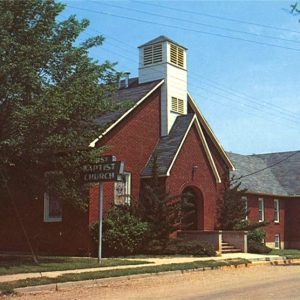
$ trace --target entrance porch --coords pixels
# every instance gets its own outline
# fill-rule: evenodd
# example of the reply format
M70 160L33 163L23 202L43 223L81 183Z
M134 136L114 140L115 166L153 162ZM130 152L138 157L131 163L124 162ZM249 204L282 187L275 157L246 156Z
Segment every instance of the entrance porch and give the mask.
M230 249L234 250L229 252L240 252L247 253L247 231L225 231L219 230L211 231L191 230L177 231L177 237L182 238L189 240L198 240L207 242L211 243L214 247L217 253L221 254L222 253L228 253ZM229 247L233 246L233 248Z

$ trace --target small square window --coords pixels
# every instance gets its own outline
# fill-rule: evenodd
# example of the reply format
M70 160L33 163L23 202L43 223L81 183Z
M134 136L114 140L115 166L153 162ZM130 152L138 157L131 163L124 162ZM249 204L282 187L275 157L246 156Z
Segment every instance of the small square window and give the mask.
M124 180L119 182L115 182L114 197L114 201L115 205L126 205L124 204L130 205L131 195L131 173L127 172L124 172L123 177Z

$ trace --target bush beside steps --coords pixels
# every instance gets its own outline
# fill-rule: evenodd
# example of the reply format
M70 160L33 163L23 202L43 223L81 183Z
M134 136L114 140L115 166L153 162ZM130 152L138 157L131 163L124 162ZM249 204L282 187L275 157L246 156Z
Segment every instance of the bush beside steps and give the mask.
M154 255L190 255L202 257L217 256L213 245L207 242L195 240L190 241L182 239L177 238L175 239L171 239L164 244L163 244L158 241L154 241L150 243L147 250L147 254Z

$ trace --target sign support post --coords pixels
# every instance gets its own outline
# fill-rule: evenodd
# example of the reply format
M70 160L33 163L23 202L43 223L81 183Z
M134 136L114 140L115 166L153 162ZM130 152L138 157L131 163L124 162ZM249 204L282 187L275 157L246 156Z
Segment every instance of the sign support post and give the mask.
M99 183L99 194L98 198L99 210L99 229L98 258L98 263L101 264L102 262L102 245L103 209L103 182L120 181L121 176L124 172L124 161L116 161L116 157L111 155L105 155L107 156L102 156L94 163L87 164L83 166L83 180L88 183L97 182Z
M103 182L100 182L99 185L99 235L98 258L98 263L102 264L102 234L103 216Z

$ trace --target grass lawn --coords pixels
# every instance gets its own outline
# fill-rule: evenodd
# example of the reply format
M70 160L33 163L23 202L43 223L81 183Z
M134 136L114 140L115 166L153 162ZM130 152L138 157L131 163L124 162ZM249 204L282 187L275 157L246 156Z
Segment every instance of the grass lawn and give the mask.
M98 279L104 278L125 276L137 274L156 273L168 271L183 270L195 269L199 269L207 267L212 268L223 266L246 264L251 263L245 259L236 259L238 260L218 261L211 260L209 261L201 261L186 263L180 263L164 265L157 266L141 267L118 270L101 271L80 273L78 274L65 274L55 278L47 278L49 277L26 279L13 282L5 283L0 284L0 290L3 294L8 293L12 293L15 288L30 286L42 285L46 284L85 280Z
M296 249L272 249L271 253L269 254L276 255L284 256L291 259L294 258L300 258L300 250Z
M65 270L89 268L104 267L122 265L133 265L145 263L149 263L141 260L139 261L132 261L124 259L110 258L106 258L102 260L102 264L99 265L96 258L85 258L63 257L50 257L44 256L38 258L40 264L35 264L30 256L0 256L0 275L4 275L20 273L40 272Z

